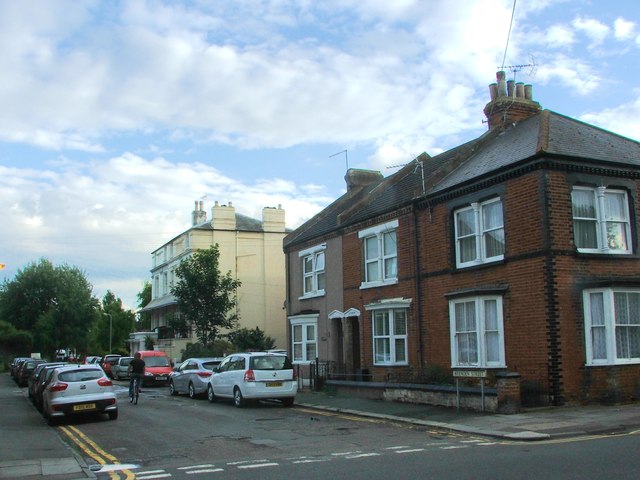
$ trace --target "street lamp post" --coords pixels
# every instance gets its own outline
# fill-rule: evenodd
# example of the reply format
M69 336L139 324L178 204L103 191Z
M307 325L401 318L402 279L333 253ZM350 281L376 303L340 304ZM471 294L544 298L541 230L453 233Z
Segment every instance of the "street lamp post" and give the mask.
M110 320L109 337L109 353L112 353L112 315L108 313L104 312L102 313L107 316L108 316Z

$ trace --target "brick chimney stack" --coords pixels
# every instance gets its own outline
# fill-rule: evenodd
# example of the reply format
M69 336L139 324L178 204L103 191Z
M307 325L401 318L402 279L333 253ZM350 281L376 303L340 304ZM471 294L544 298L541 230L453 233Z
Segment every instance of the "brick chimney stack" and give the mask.
M513 80L505 81L505 71L500 71L496 73L497 82L489 85L491 101L484 107L484 112L488 120L489 129L497 128L504 129L520 121L541 112L541 108L538 102L533 101L532 96L532 85L525 85L521 82L517 83Z
M385 177L378 171L358 169L350 168L345 175L345 179L347 186L347 193L352 194L360 190L366 186L379 181Z

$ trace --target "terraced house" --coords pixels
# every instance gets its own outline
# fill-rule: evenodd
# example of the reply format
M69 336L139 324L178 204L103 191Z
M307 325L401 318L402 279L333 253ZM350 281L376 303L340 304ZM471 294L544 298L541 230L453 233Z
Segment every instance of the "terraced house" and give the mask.
M505 80L505 72L499 72L484 110L490 129L478 138L433 157L423 154L386 179L379 172L348 170L346 194L284 238L287 263L289 332L294 361L303 363L318 359L355 378L366 370L378 382L409 381L436 367L448 374L457 369L486 371L490 386L505 372L519 379L523 400L531 404L559 404L595 401L623 401L640 397L640 264L638 234L640 146L638 142L542 108L533 99L531 86Z

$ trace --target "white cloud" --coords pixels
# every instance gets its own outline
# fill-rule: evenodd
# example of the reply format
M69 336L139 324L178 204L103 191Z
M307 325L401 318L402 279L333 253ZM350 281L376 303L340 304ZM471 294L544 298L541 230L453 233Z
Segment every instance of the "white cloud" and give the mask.
M210 209L214 200L234 203L237 212L261 220L263 207L281 205L285 209L287 225L294 228L333 200L319 186L307 187L283 179L264 180L248 184L226 177L213 167L201 164L175 164L161 158L147 159L131 154L124 154L105 163L76 164L64 162L49 171L0 167L3 184L0 190L0 215L3 219L4 242L10 237L19 241L20 252L3 248L3 253L21 268L28 262L44 256L56 263L68 263L90 271L98 296L103 296L102 288L109 288L131 305L143 281L148 278L151 252L190 226L193 203L205 192L210 192L204 207ZM129 288L124 294L116 288Z
M619 105L613 108L608 108L601 111L588 113L581 116L581 120L601 127L621 135L626 136L640 142L640 136L638 132L640 132L640 89L637 89L633 92L634 98L627 103Z
M575 43L575 37L573 31L565 25L552 25L546 33L545 43L549 46L555 48L559 47L564 47L569 46Z
M536 79L538 83L543 84L557 83L556 80L560 81L562 85L570 87L569 91L574 95L583 96L588 94L599 88L603 81L598 73L587 61L568 57L565 55L556 55L548 59L547 63L538 67L536 75Z
M614 21L614 34L616 39L621 40L626 40L635 37L635 29L636 25L635 22L629 21L623 18L619 17Z
M594 45L598 45L603 42L610 32L610 28L602 22L592 18L586 18L578 17L571 23L575 29L584 33L590 38Z

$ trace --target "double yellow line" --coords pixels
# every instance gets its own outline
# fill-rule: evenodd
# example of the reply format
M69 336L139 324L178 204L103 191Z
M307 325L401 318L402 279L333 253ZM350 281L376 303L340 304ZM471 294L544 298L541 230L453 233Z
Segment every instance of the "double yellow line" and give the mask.
M112 464L117 465L121 463L117 458L105 451L77 428L73 426L60 426L59 429L73 442L79 447L81 451L101 465ZM131 480L135 479L135 474L129 470L126 469L119 472L125 475L122 479L126 480ZM112 471L109 473L111 480L122 480L118 471Z

